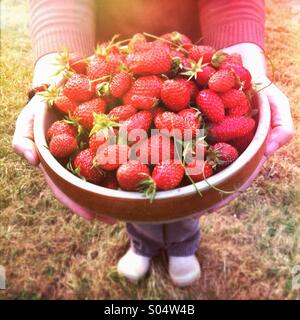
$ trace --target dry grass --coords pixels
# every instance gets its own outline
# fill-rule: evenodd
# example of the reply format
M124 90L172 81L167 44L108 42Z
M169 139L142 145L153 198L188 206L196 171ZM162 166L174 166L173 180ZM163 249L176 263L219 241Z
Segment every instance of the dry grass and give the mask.
M155 258L150 276L137 286L128 283L118 276L115 267L117 261L126 250L128 243L123 224L108 226L98 223L89 223L72 215L54 199L38 171L28 165L12 152L10 142L17 114L26 102L26 91L32 74L30 44L26 27L26 8L23 1L6 1L1 1L1 103L0 122L0 263L7 268L7 291L0 291L0 299L77 299L181 299L185 298L196 299L293 299L300 298L300 291L291 289L291 268L300 262L300 188L299 184L300 170L299 102L300 98L299 80L300 58L299 24L300 10L290 5L294 2L267 1L267 48L277 69L276 83L290 98L298 133L290 145L283 148L270 159L254 184L243 196L218 213L202 218L202 241L198 255L202 265L203 275L199 283L190 288L182 290L173 287L166 272L166 257Z

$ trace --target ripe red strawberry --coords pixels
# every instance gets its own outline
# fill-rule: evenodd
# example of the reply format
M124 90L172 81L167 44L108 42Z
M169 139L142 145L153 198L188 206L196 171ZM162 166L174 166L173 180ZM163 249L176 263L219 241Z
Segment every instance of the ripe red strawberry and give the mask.
M94 154L91 150L87 149L80 151L76 156L74 160L74 168L77 173L86 180L95 184L99 184L104 179L104 175L103 171L98 168L94 165Z
M176 188L181 182L184 175L184 169L182 165L179 161L175 160L165 160L155 166L152 173L152 178L155 184L157 189L162 190L168 190Z
M241 137L237 138L235 138L229 141L229 143L235 147L238 150L239 154L243 153L246 149L253 139L254 135L254 130L252 130L252 131L245 135Z
M100 168L101 168L108 171L112 171L118 169L119 166L123 163L127 162L128 159L130 154L130 147L126 145L122 144L112 144L114 145L109 145L99 149L96 155L96 161Z
M113 76L111 81L110 83L110 87L109 87L111 95L114 97L122 97L130 88L132 84L132 79L130 75L128 73L124 72L119 72Z
M142 141L137 147L135 151L135 154L142 163L151 164L156 164L164 160L174 159L174 143L172 139L163 135L158 133Z
M150 76L144 76L139 78L135 81L130 89L125 95L123 99L124 104L131 104L132 102L132 96L136 95L137 96L143 96L148 97L159 98L160 96L163 80L158 77L159 76L152 75Z
M185 80L188 85L190 88L190 99L191 101L195 101L196 98L199 92L199 90L195 82L191 80Z
M167 80L163 83L161 91L161 98L166 107L173 111L179 111L187 107L190 101L190 86L183 80Z
M212 137L215 141L221 141L219 142L225 141L225 142L236 138L244 136L248 134L253 130L255 126L255 122L252 118L244 116L237 117L233 116L227 116L219 123L210 125L209 132Z
M150 128L152 121L152 113L149 111L140 111L134 115L124 122L122 124L119 130L119 137L120 135L121 139L124 134L127 134L129 139L130 139L130 144L133 144L139 141L141 137L136 136L133 142L130 138L130 135L131 131L137 129L142 131L144 131L140 133L143 134L147 132Z
M154 121L155 127L165 134L167 133L172 134L179 138L184 136L185 129L186 130L191 130L191 129L186 121L181 116L177 114L172 112L167 111L165 112L157 115Z
M208 178L209 177L213 175L213 169L211 165L207 162L202 160L194 160L186 165L186 169L187 173L192 179L194 182L198 182Z
M213 91L209 89L205 89L205 90L200 91L196 99L196 103L199 109L206 115L209 120L216 123L221 121L224 119L225 113L224 105L220 97Z
M76 137L77 133L77 129L73 125L69 124L62 120L57 120L59 121L55 121L50 127L47 132L47 136L48 140L52 139L53 136L61 134L66 134Z
M128 191L135 191L139 188L140 183L148 177L150 173L149 168L143 163L137 160L130 160L127 162L122 164L118 169L116 174L117 180L121 188Z
M208 65L201 67L202 71L197 72L196 76L196 80L199 85L203 86L207 85L210 78L216 71L212 66Z
M111 72L110 67L108 63L105 59L101 58L95 58L91 60L87 66L86 74L90 80L95 80L100 78L104 78L106 76L110 75ZM102 80L96 81L94 85L95 85L104 81L106 80L104 79Z
M158 99L153 97L143 96L133 95L131 98L131 103L134 108L141 110L149 110L151 109L157 104L158 100Z
M236 149L236 148L229 144L224 142L219 142L214 145L210 148L209 155L209 161L212 161L214 164L223 168L227 166L233 162L237 159L239 155L237 150Z
M107 131L101 130L91 135L89 139L89 149L95 154L100 147L102 147L112 141L116 144L118 131L114 128L109 128Z
M130 105L121 105L123 106L118 106L112 109L108 114L109 117L113 119L114 119L115 122L122 122L128 119L132 116L137 113L137 109Z
M71 69L80 74L85 74L87 64L84 58L80 53L76 52L73 52L69 53L68 63Z
M73 74L66 83L63 90L63 95L67 96L69 99L75 102L80 102L89 100L92 96L93 96L94 92L92 84L87 76L80 74Z
M250 73L246 68L239 64L235 63L228 63L226 62L221 65L220 70L222 69L229 70L233 71L238 81L236 81L236 86L234 87L238 88L242 87L243 90L246 90L250 88L251 86L251 82L252 78Z
M235 89L232 89L220 95L221 98L224 104L225 108L227 108L227 115L237 116L241 116L246 114L249 112L250 108L250 104L246 95L243 91Z
M152 112L154 122L157 116L162 114L163 113L167 111L165 108L161 107L156 107L151 110Z
M119 73L123 65L125 65L126 60L126 56L124 54L118 53L110 53L106 58L106 60L110 69L111 74L114 74Z
M117 180L114 172L106 172L105 177L101 184L101 186L105 187L105 188L117 190L119 187L118 182Z
M73 154L73 153L77 148L78 147L76 138L75 137L68 134L62 134L58 135L55 135L51 140L49 144L49 149L52 155L58 158L64 158L69 156Z
M229 90L235 86L236 80L236 79L232 71L227 69L222 69L220 70L219 70L210 77L208 83L208 87L212 90L216 91L217 92L225 92Z
M200 124L201 118L199 118L200 114L200 112L199 111L192 108L186 108L188 109L184 109L179 112L178 115L181 116L188 125L189 128L194 130L195 131L193 135L196 136L197 132L197 129L200 129L201 125Z
M140 52L132 53L127 56L127 63L131 71L136 75L148 75L163 74L168 72L171 68L172 64L172 60L167 50L161 50L161 48L154 48L149 50Z
M188 50L190 58L196 62L198 62L202 57L202 63L210 63L213 55L215 54L216 50L209 46L204 46L194 45Z
M65 114L73 113L77 106L77 104L64 95L60 95L55 98L53 103L56 109Z
M106 106L106 102L101 98L94 98L94 99L84 102L79 105L74 112L73 116L78 119L79 124L80 124L85 128L89 130L92 129L94 122L94 113L98 114L103 113L105 113Z

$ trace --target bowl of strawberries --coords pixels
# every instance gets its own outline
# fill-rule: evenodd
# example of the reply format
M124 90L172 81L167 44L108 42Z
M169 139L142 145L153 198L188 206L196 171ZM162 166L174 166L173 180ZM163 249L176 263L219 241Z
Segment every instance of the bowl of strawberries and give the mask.
M270 109L267 98L253 89L249 71L243 66L241 57L237 54L227 54L207 46L195 45L185 36L173 31L160 37L144 34L136 34L126 43L114 40L98 45L94 55L86 58L74 53L64 54L61 69L65 78L59 87L50 86L38 97L48 102L37 112L34 128L35 141L42 165L51 179L68 196L81 205L102 215L106 215L120 220L144 223L159 223L179 220L209 211L220 203L225 204L241 192L245 183L256 176L263 159L270 123Z

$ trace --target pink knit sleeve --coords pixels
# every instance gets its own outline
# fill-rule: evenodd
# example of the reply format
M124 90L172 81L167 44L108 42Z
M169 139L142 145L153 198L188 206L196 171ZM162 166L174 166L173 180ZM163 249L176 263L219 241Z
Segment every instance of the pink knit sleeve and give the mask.
M32 41L34 56L36 60L40 57L48 53L67 48L71 51L77 51L85 55L91 54L95 45L95 23L94 0L89 0L30 0L30 21L29 25Z
M222 0L199 0L200 20L200 26L204 44L210 45L218 49L224 47L243 42L247 42L254 43L263 48L264 46L264 30L265 8L263 0L232 0L228 1Z

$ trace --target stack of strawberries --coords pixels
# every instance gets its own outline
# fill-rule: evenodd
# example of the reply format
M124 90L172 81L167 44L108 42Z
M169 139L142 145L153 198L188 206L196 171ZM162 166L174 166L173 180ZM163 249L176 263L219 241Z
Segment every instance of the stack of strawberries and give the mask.
M142 191L153 200L156 190L167 190L206 179L235 161L251 142L256 126L251 98L255 92L252 87L250 72L243 66L240 54L227 54L208 46L194 45L188 37L177 32L172 32L159 37L143 34L135 34L124 47L124 41L117 42L115 37L109 42L98 45L93 56L86 58L76 53L60 53L60 68L66 79L60 87L51 86L42 93L50 106L55 108L61 119L53 123L47 133L50 152L65 166L75 174L89 182L109 188L131 191ZM186 131L190 133L188 140L181 140Z

